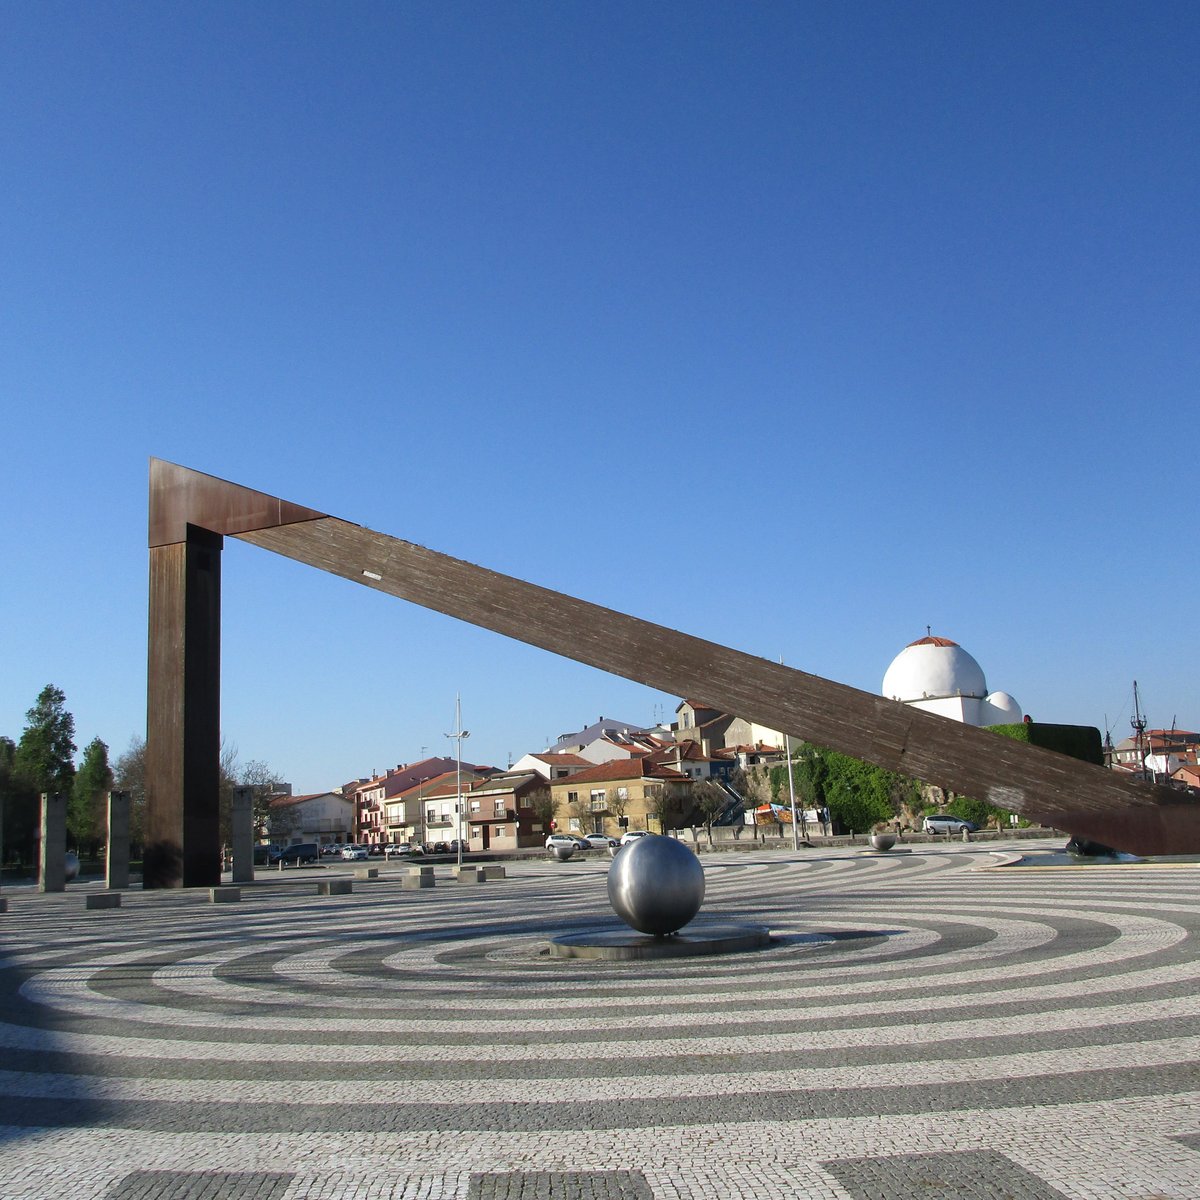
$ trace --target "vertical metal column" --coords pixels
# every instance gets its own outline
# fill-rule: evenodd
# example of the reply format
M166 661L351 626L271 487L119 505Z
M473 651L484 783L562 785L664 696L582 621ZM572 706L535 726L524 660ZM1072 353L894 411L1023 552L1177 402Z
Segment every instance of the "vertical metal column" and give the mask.
M108 795L107 812L106 877L105 887L109 890L121 890L129 887L130 833L130 794L125 791L110 791Z
M220 580L222 536L188 524L184 541L150 547L150 590L146 789L147 826L142 885L147 889L218 885L220 881L219 804L220 705Z

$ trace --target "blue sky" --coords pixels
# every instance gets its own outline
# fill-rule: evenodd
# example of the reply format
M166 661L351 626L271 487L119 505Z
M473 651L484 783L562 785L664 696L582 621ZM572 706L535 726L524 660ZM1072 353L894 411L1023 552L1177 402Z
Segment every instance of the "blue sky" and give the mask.
M1200 569L1195 551L1198 345L1200 17L1192 4L96 4L5 4L0 52L0 445L0 732L16 738L43 684L64 688L81 745L100 735L117 756L145 726L147 460L163 457L523 578L875 692L894 654L926 630L957 639L1036 719L1110 726L1123 737L1135 677L1153 725L1200 726L1195 646ZM473 761L502 763L602 715L649 723L678 700L391 600L227 539L224 560L223 725L227 741L308 792L432 752L447 752L458 691Z

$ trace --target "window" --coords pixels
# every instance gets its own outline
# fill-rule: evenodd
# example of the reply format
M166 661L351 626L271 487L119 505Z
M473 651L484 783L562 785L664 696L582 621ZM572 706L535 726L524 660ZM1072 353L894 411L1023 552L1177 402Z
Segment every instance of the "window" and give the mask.
M481 812L481 801L477 800L472 800L470 803L470 813L477 813Z
M521 809L530 809L532 806L532 800L527 796L519 799L518 806Z
M569 820L568 827L569 831L578 833L581 829L581 824L579 818L575 817L571 817Z
M622 786L617 788L617 797L622 800L627 800L629 795L627 787Z
M568 803L576 802L578 799L578 792L572 791L567 791L567 799Z

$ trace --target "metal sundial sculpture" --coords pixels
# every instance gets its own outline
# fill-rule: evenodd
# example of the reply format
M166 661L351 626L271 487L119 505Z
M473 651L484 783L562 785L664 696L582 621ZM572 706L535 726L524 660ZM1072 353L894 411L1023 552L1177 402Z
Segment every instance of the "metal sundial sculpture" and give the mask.
M218 783L220 687L220 586L222 538L231 536L366 586L666 692L701 697L719 709L892 770L981 799L1084 838L1142 855L1200 852L1200 807L1169 788L1143 783L1093 765L1009 739L501 574L284 500L164 461L151 459L149 508L150 596L146 781L147 841L144 859L144 887L212 886L219 883Z

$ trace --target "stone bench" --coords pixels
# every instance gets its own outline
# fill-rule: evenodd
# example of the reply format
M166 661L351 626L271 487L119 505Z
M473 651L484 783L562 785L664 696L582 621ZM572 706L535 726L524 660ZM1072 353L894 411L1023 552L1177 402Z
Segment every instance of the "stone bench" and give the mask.
M473 865L463 865L455 868L454 873L457 882L462 883L480 883L485 881L485 875L482 867Z
M492 881L506 879L505 866L498 864L492 864L490 865L483 865L480 869L483 873L483 877L485 881Z
M86 895L85 906L86 910L101 909L113 909L121 906L121 892L111 892L93 893Z
M430 866L410 866L402 879L402 889L411 890L426 888L431 888L435 886L434 869Z
M353 890L353 882L348 879L334 879L317 882L317 896L327 896L351 894Z
M355 868L355 878L362 881L377 879L379 875L379 869L376 867L369 867L365 868Z
M241 901L241 887L225 885L209 888L210 903L229 903Z

